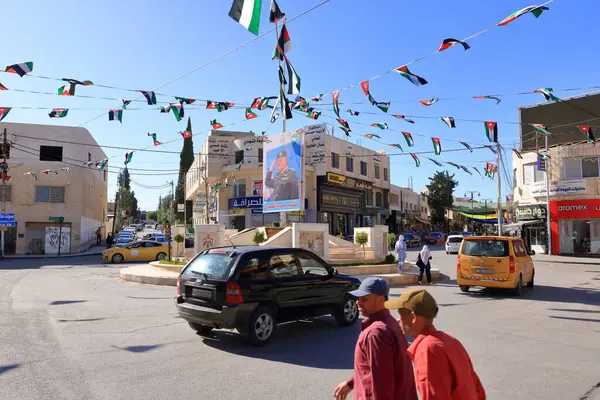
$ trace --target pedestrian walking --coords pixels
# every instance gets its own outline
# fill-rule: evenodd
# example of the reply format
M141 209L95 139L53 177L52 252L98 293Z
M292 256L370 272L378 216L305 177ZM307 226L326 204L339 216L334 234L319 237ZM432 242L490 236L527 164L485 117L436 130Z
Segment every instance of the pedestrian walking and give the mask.
M387 309L397 309L399 314L398 322L404 334L415 338L413 342L408 349L408 353L414 364L416 382L420 398L424 400L486 400L485 391L474 369L469 355L459 340L435 328L432 322L438 313L438 306L434 298L425 289L414 289L404 293L399 297L384 303Z
M368 277L363 281L358 289L349 293L357 298L358 309L365 318L361 324L361 331L355 348L354 359L354 372L352 377L348 380L339 384L335 389L333 394L336 400L345 400L349 393L354 390L354 400L372 400L376 399L395 400L416 400L417 396L412 364L407 353L408 343L399 326L385 306L389 291L387 283L380 278Z
M110 232L107 236L106 241L107 248L110 248L112 245L114 240L112 235Z
M419 269L418 284L421 285L423 277L424 271L429 285L432 281L431 274L431 268L430 261L432 258L430 250L428 246L424 245L417 258L416 264Z
M96 245L101 245L102 240L101 235L101 229L99 226L96 231Z
M406 257L406 252L407 248L406 244L404 240L404 236L400 235L395 245L395 250L397 253L399 262L398 265L398 270L401 271L403 270L404 264Z

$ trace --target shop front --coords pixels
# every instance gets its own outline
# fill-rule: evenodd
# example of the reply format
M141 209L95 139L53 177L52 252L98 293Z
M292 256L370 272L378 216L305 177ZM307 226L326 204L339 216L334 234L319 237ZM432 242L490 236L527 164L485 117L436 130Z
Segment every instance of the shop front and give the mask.
M515 209L516 224L520 229L519 234L524 241L528 250L532 250L539 254L545 254L547 245L547 209L546 204L531 204L527 205L518 205Z
M565 200L551 201L550 206L552 241L552 254L559 254L592 255L600 256L600 199L582 199L578 200Z
M250 197L239 197L228 199L228 209L226 214L220 215L227 218L226 227L229 229L235 229L242 230L251 227L264 226L262 210L263 200L261 196L254 196Z
M353 235L354 227L358 227L363 226L362 221L365 210L364 190L356 186L364 183L354 179L336 174L330 173L323 177L319 177L318 188L318 202L317 207L319 215L319 222L329 224L329 234L346 236Z

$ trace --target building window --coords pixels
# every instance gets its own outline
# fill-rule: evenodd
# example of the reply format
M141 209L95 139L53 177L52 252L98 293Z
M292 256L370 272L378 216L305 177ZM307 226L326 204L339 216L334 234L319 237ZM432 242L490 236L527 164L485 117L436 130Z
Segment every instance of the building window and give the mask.
M576 179L594 177L599 177L598 157L588 157L584 158L564 158L564 179Z
M349 157L346 157L346 171L351 172L353 172L353 158Z
M375 197L376 195L376 206L378 207L382 207L383 200L383 196L381 192L376 192Z
M384 181L388 181L389 179L388 174L388 170L387 168L383 168Z
M61 162L63 159L63 150L62 146L48 146L40 145L40 161L57 161Z
M380 167L378 166L374 166L374 171L375 179L380 179Z
M91 152L90 154L88 151L88 162L91 162L92 160Z
M103 171L103 179L106 183L107 177L107 170L105 166L105 169Z
M361 161L360 164L360 174L364 176L367 176L367 163L363 161Z
M598 164L598 159L597 157L594 157L590 158L582 158L582 176L583 178L592 177L598 177L599 175Z
M331 162L332 168L336 168L338 169L340 168L339 161L339 154L332 152L331 155Z
M524 185L528 185L536 182L540 182L544 181L544 171L537 171L537 163L531 163L523 165L523 181Z
M0 201L4 201L11 202L12 198L12 186L10 185L0 185Z
M0 153L0 158L3 158L10 159L10 144L8 143L4 144L4 143L0 145L1 155Z
M258 149L258 162L261 163L263 162L263 149Z
M40 186L36 186L35 191L35 202L58 203L65 203L65 187Z
M233 188L234 190L234 197L245 197L246 195L246 180L244 179L240 179L236 180L236 183Z
M235 152L235 163L238 164L242 162L244 158L244 151L242 150Z
M513 169L513 188L517 187L517 169L515 169L517 168Z
M372 206L373 204L373 192L369 190L368 189L365 193L366 199L366 205L368 206Z

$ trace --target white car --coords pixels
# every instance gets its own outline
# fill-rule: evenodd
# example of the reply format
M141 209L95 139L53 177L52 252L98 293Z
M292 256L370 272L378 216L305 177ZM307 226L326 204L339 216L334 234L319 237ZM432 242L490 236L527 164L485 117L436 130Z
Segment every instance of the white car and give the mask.
M449 235L446 241L445 245L445 249L447 254L454 253L458 254L460 247L461 244L463 240L463 236L461 235Z

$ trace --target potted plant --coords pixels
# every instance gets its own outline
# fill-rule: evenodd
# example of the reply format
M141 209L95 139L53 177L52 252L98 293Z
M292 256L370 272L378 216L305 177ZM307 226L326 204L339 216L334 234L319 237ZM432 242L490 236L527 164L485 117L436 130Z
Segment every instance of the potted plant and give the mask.
M366 258L365 251L365 246L368 242L369 238L368 233L364 232L358 232L355 236L355 242L363 247L363 263L365 260L365 256Z
M266 241L264 232L259 230L256 230L254 233L252 240L257 245Z
M179 249L180 244L184 242L185 240L184 236L180 234L177 234L173 239L177 244L177 255L178 257L180 252Z

